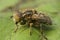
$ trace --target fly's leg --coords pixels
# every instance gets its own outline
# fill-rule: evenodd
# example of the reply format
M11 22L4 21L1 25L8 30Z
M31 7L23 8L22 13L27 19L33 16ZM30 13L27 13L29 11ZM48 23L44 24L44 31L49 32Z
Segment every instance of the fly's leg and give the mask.
M48 40L48 39L44 34L43 27L41 23L40 25L40 29L41 33L41 39L39 40L45 40L43 39Z
M33 23L30 23L30 37L32 34L32 27Z
M14 23L16 24L16 28L14 32L16 33L18 29L18 22Z

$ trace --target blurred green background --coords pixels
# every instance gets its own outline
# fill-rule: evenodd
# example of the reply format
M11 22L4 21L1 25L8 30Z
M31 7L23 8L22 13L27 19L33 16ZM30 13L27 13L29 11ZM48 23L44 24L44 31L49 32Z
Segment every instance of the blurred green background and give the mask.
M23 3L20 7L20 9L27 8L33 8L37 10L39 13L40 11L44 12L51 17L53 24L51 27L53 29L49 30L45 30L47 31L45 33L49 40L60 40L60 0L36 0L34 1L28 2L24 4ZM14 30L16 26L15 25L13 21L12 20L11 18L10 20L10 16L14 13L12 11L8 11L6 12L0 12L0 40L39 40L39 34L38 29L37 31L34 27L33 29L32 36L29 35L29 28L25 27L27 26L24 27L21 25L19 25L23 27L21 29L18 29L17 33L13 33ZM19 0L0 0L0 11L9 6L11 6L15 5L18 1Z

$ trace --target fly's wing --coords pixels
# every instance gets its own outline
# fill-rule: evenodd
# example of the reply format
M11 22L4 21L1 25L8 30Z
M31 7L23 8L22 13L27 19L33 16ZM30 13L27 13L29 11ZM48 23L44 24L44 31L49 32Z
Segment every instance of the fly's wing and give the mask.
M51 25L52 25L52 21L50 17L44 14L40 14L40 21L46 24Z
M52 21L50 17L49 16L45 16L46 21L48 25L52 25Z

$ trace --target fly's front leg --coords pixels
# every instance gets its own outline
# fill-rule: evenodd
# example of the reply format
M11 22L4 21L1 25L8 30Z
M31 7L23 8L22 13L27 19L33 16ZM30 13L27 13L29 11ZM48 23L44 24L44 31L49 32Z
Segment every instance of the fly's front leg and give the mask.
M30 23L30 37L32 34L32 27L33 23Z
M15 22L16 26L16 28L14 32L16 33L18 29L18 22Z

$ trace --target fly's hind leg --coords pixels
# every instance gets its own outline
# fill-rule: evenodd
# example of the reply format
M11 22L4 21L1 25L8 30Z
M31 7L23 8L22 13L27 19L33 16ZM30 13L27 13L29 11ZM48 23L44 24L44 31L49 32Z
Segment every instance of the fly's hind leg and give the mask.
M41 39L39 40L48 40L48 38L44 35L45 34L41 32Z
M48 39L45 35L42 27L43 27L41 23L40 27L41 35L41 39L39 40L45 40L43 39L48 40Z
M48 40L48 39L44 34L44 39Z

